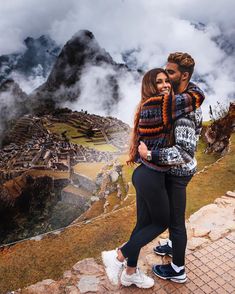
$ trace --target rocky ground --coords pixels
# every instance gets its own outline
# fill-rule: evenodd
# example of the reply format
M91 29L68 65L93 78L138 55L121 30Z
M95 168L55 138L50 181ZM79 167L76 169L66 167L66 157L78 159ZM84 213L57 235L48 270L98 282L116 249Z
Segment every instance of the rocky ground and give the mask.
M209 293L232 293L235 288L234 280L235 276L234 266L235 248L235 191L228 191L225 195L215 200L213 204L206 205L190 217L187 223L188 239L188 244L186 260L186 265L188 277L186 284L177 284L170 282L157 279L153 289L145 290L138 289L134 286L126 288L121 286L114 286L110 284L107 277L101 260L95 260L92 258L85 259L75 264L70 270L66 271L61 279L57 281L49 279L42 281L23 289L19 289L8 293L15 294L40 294L44 293L53 294L106 293ZM157 256L153 253L152 248L156 245L157 241L164 242L167 237L167 231L159 237L161 237L149 244L142 249L139 261L139 266L144 272L148 272L151 276L150 270L153 264L158 263L166 263L170 261L170 258Z

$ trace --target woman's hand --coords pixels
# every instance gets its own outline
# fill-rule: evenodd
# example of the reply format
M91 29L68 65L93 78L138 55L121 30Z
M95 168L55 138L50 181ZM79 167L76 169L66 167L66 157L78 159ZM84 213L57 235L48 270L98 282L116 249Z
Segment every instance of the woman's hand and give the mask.
M138 151L141 157L145 159L147 158L147 152L148 150L146 144L142 141L140 141L140 145L138 147Z

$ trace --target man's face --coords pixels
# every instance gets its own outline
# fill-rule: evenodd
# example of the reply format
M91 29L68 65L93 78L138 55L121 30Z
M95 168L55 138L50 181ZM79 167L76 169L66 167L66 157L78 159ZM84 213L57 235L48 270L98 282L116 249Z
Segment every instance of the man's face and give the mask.
M182 79L182 74L179 70L178 65L175 63L168 62L166 65L166 68L165 68L169 76L170 81L171 81L174 92L177 92Z

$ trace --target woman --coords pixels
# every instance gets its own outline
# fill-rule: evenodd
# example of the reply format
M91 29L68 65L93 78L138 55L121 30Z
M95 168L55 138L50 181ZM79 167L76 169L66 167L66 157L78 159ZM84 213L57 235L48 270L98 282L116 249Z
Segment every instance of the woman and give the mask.
M168 195L165 186L165 172L171 168L167 166L156 164L152 161L150 151L145 158L139 156L138 149L140 142L145 143L149 151L173 145L172 144L171 137L173 118L176 118L183 113L193 110L193 105L200 105L204 99L199 97L197 103L183 105L181 109L173 107L175 102L171 84L168 75L163 69L158 68L149 71L143 76L142 87L141 100L136 111L133 132L130 149L128 164L136 162L142 162L134 171L132 178L136 191L137 217L137 222L128 242L116 251L107 252L103 252L102 256L108 276L113 283L117 285L119 273L122 269L125 259L127 259L127 267L123 271L121 277L121 285L128 286L134 283L137 287L144 288L151 288L154 284L154 280L141 272L137 267L138 256L141 248L147 244L168 228L170 215Z

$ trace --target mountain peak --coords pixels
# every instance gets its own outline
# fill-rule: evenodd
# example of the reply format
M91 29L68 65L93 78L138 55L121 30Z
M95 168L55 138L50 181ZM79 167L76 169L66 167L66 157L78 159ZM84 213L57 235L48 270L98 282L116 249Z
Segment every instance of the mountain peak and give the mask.
M0 82L13 76L15 80L15 75L20 74L27 77L37 76L37 71L36 69L40 66L42 74L44 78L48 75L59 53L60 49L55 42L47 35L41 35L40 37L35 39L29 36L24 41L26 49L24 52L16 53L5 55L0 56Z
M32 37L27 37L24 41L25 46L29 49L31 49L35 47L43 47L47 49L51 49L57 46L54 40L48 35L41 35L39 38L35 39Z
M94 36L93 33L87 30L81 30L72 36L72 37L64 46L61 51L45 84L38 88L39 91L42 92L46 91L46 96L48 96L48 90L51 94L57 90L61 87L70 87L79 82L82 72L82 71L87 65L100 66L103 64L114 66L118 66L113 60L109 53L99 45ZM75 97L79 96L79 91L75 93Z
M87 39L89 40L90 38L90 40L95 39L95 38L92 32L88 30L80 30L72 36L71 41L78 38L83 38L84 40Z

